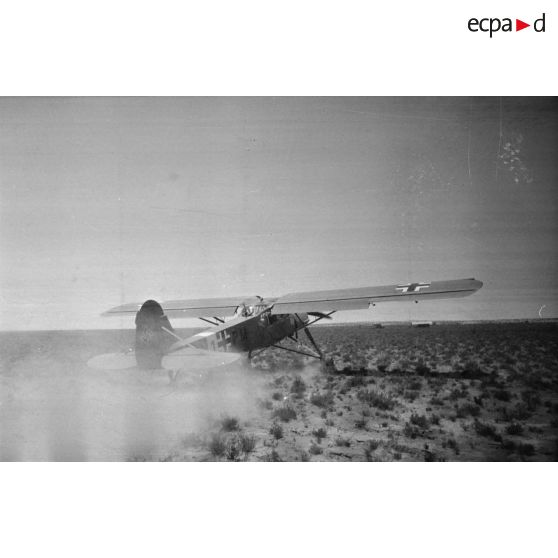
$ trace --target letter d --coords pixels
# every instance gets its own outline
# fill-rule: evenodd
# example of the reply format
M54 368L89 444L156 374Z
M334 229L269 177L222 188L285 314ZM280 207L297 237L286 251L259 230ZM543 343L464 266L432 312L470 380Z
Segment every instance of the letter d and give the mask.
M541 18L535 20L533 27L536 32L545 32L545 13L543 13ZM542 26L540 29L538 26L539 22L542 22Z

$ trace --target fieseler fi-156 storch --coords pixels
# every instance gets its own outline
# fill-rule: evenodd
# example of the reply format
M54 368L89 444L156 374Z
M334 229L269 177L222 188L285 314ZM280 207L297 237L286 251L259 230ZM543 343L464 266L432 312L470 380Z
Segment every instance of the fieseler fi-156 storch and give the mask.
M136 333L135 350L99 355L88 362L89 367L107 370L135 368L146 369L166 369L173 380L179 370L194 371L207 370L231 363L244 356L249 359L258 352L272 346L323 360L323 354L314 340L308 327L323 319L329 319L336 311L368 309L379 303L398 301L424 301L469 296L482 287L482 282L471 278L465 279L294 293L277 298L247 297L217 298L193 300L173 300L160 303L153 300L119 306L105 312L103 316L135 316ZM185 339L179 338L168 318L199 318L213 326ZM297 336L303 330L313 350L302 350ZM289 339L291 347L280 343Z

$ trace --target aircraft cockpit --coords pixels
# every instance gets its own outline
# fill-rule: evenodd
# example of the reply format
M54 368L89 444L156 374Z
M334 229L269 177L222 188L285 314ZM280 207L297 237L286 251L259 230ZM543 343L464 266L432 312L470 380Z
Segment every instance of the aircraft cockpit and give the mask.
M252 305L247 305L241 304L238 308L235 316L240 317L249 317L254 315L255 311L255 307Z
M246 318L260 314L268 306L265 304L263 304L263 299L257 295L254 299L247 300L239 305L236 310L234 317L242 317Z

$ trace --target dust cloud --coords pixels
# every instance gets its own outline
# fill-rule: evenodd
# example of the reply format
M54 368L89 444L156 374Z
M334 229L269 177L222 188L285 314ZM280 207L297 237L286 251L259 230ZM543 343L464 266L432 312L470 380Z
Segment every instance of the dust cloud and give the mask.
M263 380L256 374L237 365L198 375L181 372L173 385L165 371L97 371L87 368L85 363L92 355L107 351L108 332L26 332L1 334L0 415L0 461L113 461L164 458L187 435L199 435L210 430L223 415L235 416L241 421L248 421L261 413L257 403Z

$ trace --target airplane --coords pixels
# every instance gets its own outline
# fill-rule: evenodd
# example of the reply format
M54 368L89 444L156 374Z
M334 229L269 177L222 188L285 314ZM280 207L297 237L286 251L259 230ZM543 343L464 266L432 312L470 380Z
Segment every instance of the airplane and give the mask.
M465 279L407 283L391 285L293 293L274 298L263 298L259 296L166 301L161 303L151 300L140 303L129 303L108 310L101 316L135 316L135 350L96 356L87 362L91 368L109 370L136 368L149 370L166 369L172 382L180 370L207 370L235 362L244 356L247 361L263 350L273 347L315 358L325 364L325 358L308 328L321 320L328 319L337 311L368 309L384 302L425 301L469 296L480 289L484 283L473 278ZM212 326L185 339L179 338L168 318L198 318ZM301 350L297 335L302 329L313 349ZM280 344L287 339L296 343L296 348Z

